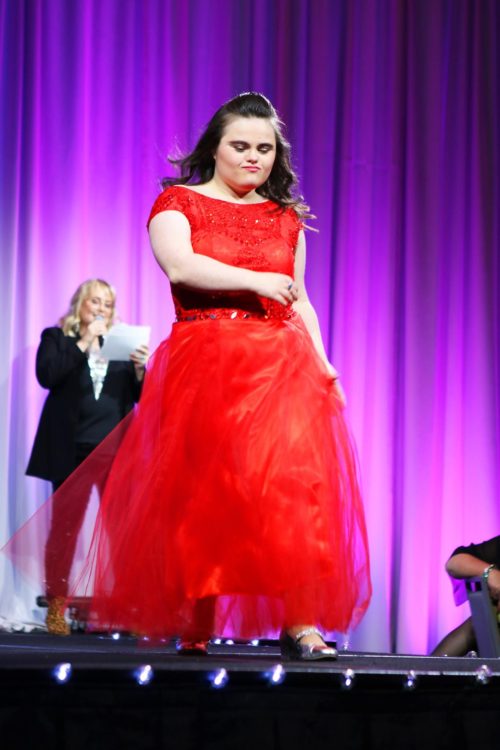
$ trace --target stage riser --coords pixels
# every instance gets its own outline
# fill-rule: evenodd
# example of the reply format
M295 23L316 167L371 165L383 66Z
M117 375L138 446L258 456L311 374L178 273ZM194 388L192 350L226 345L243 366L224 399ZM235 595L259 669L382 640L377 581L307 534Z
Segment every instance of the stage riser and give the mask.
M206 657L179 656L173 642L154 644L123 636L73 635L65 639L45 634L8 634L0 634L0 750L209 750L466 750L496 749L500 714L500 659L458 659L341 652L337 661L308 663L282 661L277 643L243 644L212 644ZM53 669L60 663L72 664L71 677L65 684L56 683ZM138 685L134 674L147 663L152 667L152 681L147 685ZM226 686L215 690L209 678L223 667L229 678ZM282 684L270 685L269 674L278 663L284 671ZM353 679L347 690L346 677Z
M315 750L358 748L370 750L377 748L474 750L497 747L500 698L500 681L481 686L459 678L423 677L414 691L404 691L395 675L364 675L356 680L351 690L344 690L332 679L328 685L301 676L272 687L242 673L233 675L225 688L217 690L209 686L205 675L194 672L187 675L173 671L156 675L148 686L138 686L127 672L105 671L75 672L67 684L57 685L45 670L2 670L0 694L0 736L4 750L35 748L86 750L157 750L165 748L180 750L297 750L301 748Z

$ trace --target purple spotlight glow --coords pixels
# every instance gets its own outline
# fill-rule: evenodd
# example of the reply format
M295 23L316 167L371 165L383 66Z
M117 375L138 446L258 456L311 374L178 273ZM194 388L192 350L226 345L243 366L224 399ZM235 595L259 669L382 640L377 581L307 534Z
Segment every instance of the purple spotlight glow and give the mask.
M475 680L478 685L487 685L491 679L492 673L491 669L487 665L483 664L476 670L475 675Z
M348 668L342 674L342 678L341 685L342 689L346 690L350 690L353 686L355 678L355 674L352 669Z
M403 689L410 691L416 689L418 679L417 675L414 670L410 670L406 675L403 684Z
M286 674L285 670L281 664L276 664L271 670L265 673L270 685L276 685L280 684L284 681Z
M213 687L217 689L225 687L228 682L229 678L227 671L223 667L209 676L209 679Z
M138 684L141 686L149 684L153 678L154 674L153 670L151 665L141 665L134 673L135 678Z
M70 679L72 672L72 665L69 663L60 663L55 667L53 671L53 675L56 681L61 684L65 683Z

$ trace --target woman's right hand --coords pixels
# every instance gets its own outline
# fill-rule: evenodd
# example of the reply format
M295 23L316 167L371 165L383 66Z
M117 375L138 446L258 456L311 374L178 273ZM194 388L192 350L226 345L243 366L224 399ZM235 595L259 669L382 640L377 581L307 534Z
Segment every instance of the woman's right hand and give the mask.
M251 290L259 295L278 302L284 306L292 303L298 299L298 289L292 277L287 275L273 272L255 272L255 287Z
M86 346L90 346L96 337L103 336L107 333L107 325L104 319L97 318L88 325L84 333L81 337L80 342Z

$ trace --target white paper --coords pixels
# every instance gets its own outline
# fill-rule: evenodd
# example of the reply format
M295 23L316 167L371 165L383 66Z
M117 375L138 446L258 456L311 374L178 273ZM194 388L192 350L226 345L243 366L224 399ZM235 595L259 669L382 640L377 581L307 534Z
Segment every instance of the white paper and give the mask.
M138 326L119 323L112 327L105 337L104 343L100 351L100 356L108 360L121 361L128 361L131 353L141 345L145 344L148 345L151 331L150 326Z

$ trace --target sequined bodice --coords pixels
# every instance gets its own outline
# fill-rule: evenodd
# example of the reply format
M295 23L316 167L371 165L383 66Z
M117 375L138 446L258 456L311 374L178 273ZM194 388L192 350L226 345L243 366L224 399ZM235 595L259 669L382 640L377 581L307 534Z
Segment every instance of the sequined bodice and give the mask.
M195 252L211 257L227 264L256 271L271 271L283 273L293 276L295 249L301 224L293 209L283 210L270 201L252 204L238 204L212 198L179 185L165 189L156 200L150 216L150 220L159 212L169 210L181 211L190 223L192 246ZM290 309L270 300L251 293L237 292L213 293L172 285L172 292L178 321L205 318L285 318L290 316Z

